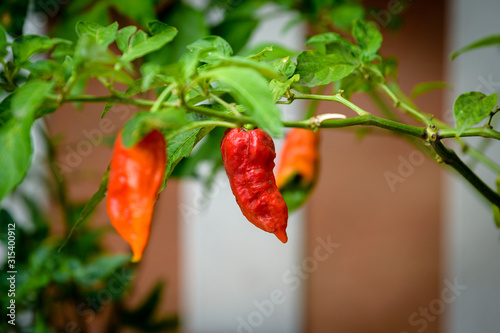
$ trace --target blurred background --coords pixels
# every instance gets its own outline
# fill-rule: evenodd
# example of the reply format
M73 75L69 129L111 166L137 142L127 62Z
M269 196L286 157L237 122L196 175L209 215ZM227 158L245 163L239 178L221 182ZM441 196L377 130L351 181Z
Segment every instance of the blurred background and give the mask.
M383 131L321 130L321 172L318 184L307 206L289 217L289 242L285 245L245 221L232 195L224 172L219 170L214 176L215 181L209 189L193 176L170 181L157 202L149 244L143 259L128 275L117 272L127 281L121 306L104 300L103 285L92 291L100 304L93 306L84 298L65 303L49 316L59 331L82 332L107 332L174 331L191 333L240 332L353 332L498 332L497 314L500 309L500 244L489 206L451 171L425 156L404 140ZM486 48L466 54L451 62L448 57L452 51L482 37L499 33L498 18L500 2L493 0L462 0L434 1L374 0L362 2L361 15L377 23L384 36L381 54L398 58L398 82L407 95L419 83L429 81L450 81L453 89L433 91L414 99L418 107L453 124L452 107L454 99L463 92L474 90L488 94L500 92L499 48ZM153 55L161 64L176 60L189 43L207 34L219 34L231 43L237 54L263 43L277 43L291 49L302 49L307 36L316 32L315 27L303 22L289 25L300 17L313 18L315 1L303 3L292 11L283 11L294 1L213 1L207 11L207 1L98 1L76 1L42 0L33 2L25 26L9 18L13 10L25 11L26 3L7 0L0 4L0 21L20 31L74 39L74 25L79 20L94 20L102 24L118 20L121 25L140 24L155 17L179 29L186 45L173 44L171 51ZM112 130L64 175L68 201L84 202L96 191L111 154L110 140L136 109L129 106L114 106L106 117L111 120ZM58 138L55 160L66 164L79 143L90 140L89 133L98 128L104 104L86 104L81 111L68 104L49 117L46 126L51 136ZM129 247L115 232L108 230L102 237L104 248L111 253L128 253ZM51 235L65 235L60 206L47 203ZM127 317L158 324L145 328L137 324L121 326L108 324L117 312ZM89 224L89 228L109 228L109 220L101 203ZM355 94L351 100L367 110L375 110L378 101L368 94ZM307 104L294 103L282 108L286 119L299 119ZM1 203L13 215L24 221L22 206L14 196ZM350 110L333 103L321 102L317 113L343 113L351 117ZM105 96L106 90L97 82L90 81L85 93ZM359 1L331 1L332 5L357 10ZM32 193L37 172L19 189L20 193ZM204 163L195 172L202 179L212 172L212 165ZM499 145L491 145L487 153L500 163ZM477 172L493 182L497 177L478 166ZM83 249L75 249L76 256L86 255ZM51 154L42 147L37 150L42 154ZM43 297L55 297L50 292L44 291Z

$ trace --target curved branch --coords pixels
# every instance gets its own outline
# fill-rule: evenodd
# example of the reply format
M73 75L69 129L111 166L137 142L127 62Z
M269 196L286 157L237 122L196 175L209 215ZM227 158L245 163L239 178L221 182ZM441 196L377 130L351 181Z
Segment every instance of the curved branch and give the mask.
M496 206L500 208L500 195L493 190L478 177L458 156L454 151L446 147L440 140L430 142L432 146L435 150L441 157L444 163L449 165L455 169L458 172L472 185L489 201Z

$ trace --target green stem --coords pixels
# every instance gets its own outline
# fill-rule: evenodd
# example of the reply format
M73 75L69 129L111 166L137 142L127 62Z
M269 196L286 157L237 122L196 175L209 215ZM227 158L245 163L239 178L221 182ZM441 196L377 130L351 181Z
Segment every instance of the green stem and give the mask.
M309 104L306 111L305 118L310 118L314 116L316 112L316 110L320 101L321 100L312 100ZM325 85L318 87L315 92L316 95L322 95L325 90L327 86Z
M360 116L369 115L371 114L356 105L352 103L348 100L344 98L339 94L337 94L330 96L323 95L305 94L294 94L292 99L300 99L319 100L332 101L340 103L348 107L358 114Z
M437 153L440 155L444 162L452 167L458 172L467 180L488 200L493 204L500 207L500 195L494 191L479 178L458 156L454 151L446 147L440 140L430 142Z
M398 121L398 120L392 109L390 108L377 91L373 90L369 90L367 93L369 97L370 97L372 101L382 113L385 117L389 119L394 121Z
M205 121L198 121L192 122L187 125L180 128L174 131L169 133L166 140L170 140L176 136L183 132L189 131L198 128L212 126L218 126L230 128L237 128L238 126L233 123L229 122L219 121L214 121L209 120Z
M210 94L211 99L212 98L221 105L225 107L226 109L230 110L233 114L237 116L241 116L241 113L237 111L237 109L232 105L228 103L221 98L214 94Z
M150 100L137 99L133 99L115 96L103 96L81 95L69 95L64 97L63 102L78 102L95 103L112 102L116 103L132 105L145 107L149 107L153 106L155 102Z
M234 122L238 124L256 124L252 118L244 116L238 116L228 113L222 113L219 111L208 108L209 107L190 105L186 105L187 109L193 112L203 115L215 117L225 120Z
M492 138L500 141L500 133L490 128L481 127L479 128L474 128L468 129L461 133L459 137L465 137L478 136L486 138ZM457 138L457 129L448 128L446 129L440 129L438 134L440 138Z
M169 97L172 91L175 87L177 85L171 84L165 88L158 97L156 101L154 103L151 109L151 112L156 112L167 98Z
M415 119L422 122L428 126L432 124L432 123L429 116L423 114L419 111L403 102L394 94L386 84L380 84L380 88L389 96L394 103L395 107L400 107L413 117Z
M403 124L398 122L393 121L374 116L370 114L366 114L362 116L344 119L331 119L325 120L317 127L322 128L336 128L354 126L358 125L365 126L373 126L399 133L416 137L423 139L425 134L425 128ZM300 121L284 121L283 123L285 127L309 128L314 127L314 117L309 119Z

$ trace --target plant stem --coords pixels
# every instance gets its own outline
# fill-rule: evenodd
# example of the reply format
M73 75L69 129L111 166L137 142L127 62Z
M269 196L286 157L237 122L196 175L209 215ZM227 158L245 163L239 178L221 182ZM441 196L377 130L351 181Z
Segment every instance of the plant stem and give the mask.
M234 105L232 105L223 100L223 99L219 97L215 94L210 94L210 98L212 98L221 105L225 107L226 109L231 110L231 111L234 115L241 116L241 113L237 111L237 110Z
M186 108L191 111L200 114L208 116L216 117L221 119L234 122L238 124L256 124L252 118L244 116L238 116L228 113L221 113L221 112L207 107L201 106L190 105L186 105Z
M169 140L173 138L179 134L186 131L192 130L198 128L210 126L218 126L230 128L237 128L238 126L233 123L229 122L219 121L214 121L209 120L205 121L198 121L192 122L187 125L180 128L174 131L169 133L167 136L167 140Z
M316 110L320 101L321 100L314 100L309 103L309 104L306 111L305 118L310 118L314 116L316 112ZM317 87L316 92L315 90L316 95L322 95L327 86L325 85Z
M332 101L340 103L348 107L358 114L359 116L370 115L370 113L369 113L351 102L343 97L338 93L337 94L330 96L325 95L303 94L295 94L293 95L293 99L300 99L319 100Z
M158 97L156 101L154 103L151 109L151 112L156 112L160 107L164 101L166 99L169 97L172 91L175 87L175 85L173 84L171 84L165 88Z
M378 108L382 113L383 115L389 119L394 121L398 121L398 120L392 109L388 106L385 100L383 100L379 93L375 90L370 90L366 92L369 97L370 97L372 101Z
M63 102L79 102L96 103L111 102L132 105L146 107L150 107L154 105L155 101L140 99L133 99L115 96L103 96L81 95L69 95L65 96Z
M431 145L443 160L443 162L451 166L458 172L467 180L488 200L493 204L500 207L500 195L494 191L479 178L458 156L454 151L446 147L440 140L431 141Z
M478 128L471 128L466 130L460 134L460 137L465 137L478 136L486 138L492 138L500 141L500 132L498 132L493 129L485 127L480 127ZM457 138L457 129L448 128L446 129L440 129L437 135L441 138Z
M322 128L336 128L353 126L357 125L366 126L373 126L393 131L402 134L413 136L422 139L424 138L425 128L405 124L385 119L370 114L366 114L362 116L344 119L331 119L325 120L317 127ZM285 127L312 128L314 122L314 117L309 119L300 121L287 121L283 122Z
M432 124L430 117L421 113L421 112L408 105L400 100L390 89L386 84L380 84L380 88L389 96L394 103L395 107L400 107L413 117L415 119L424 123L428 126Z

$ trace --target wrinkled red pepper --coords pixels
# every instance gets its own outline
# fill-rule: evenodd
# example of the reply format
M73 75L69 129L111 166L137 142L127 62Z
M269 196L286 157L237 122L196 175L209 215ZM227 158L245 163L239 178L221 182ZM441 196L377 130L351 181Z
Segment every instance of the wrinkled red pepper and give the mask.
M249 130L239 129L228 129L224 134L221 144L221 151L223 163L230 182L231 189L243 214L249 221L262 230L273 233L285 244L288 240L286 232L288 213L286 204L276 185L273 171L276 154L273 140L266 132L260 129Z
M107 211L112 224L122 238L130 244L133 252L132 261L136 262L141 259L149 237L150 225L154 206L164 175L167 160L166 151L166 145L164 137L159 131L153 130L135 145L129 148L123 145L121 132L117 135L111 160L107 192Z

